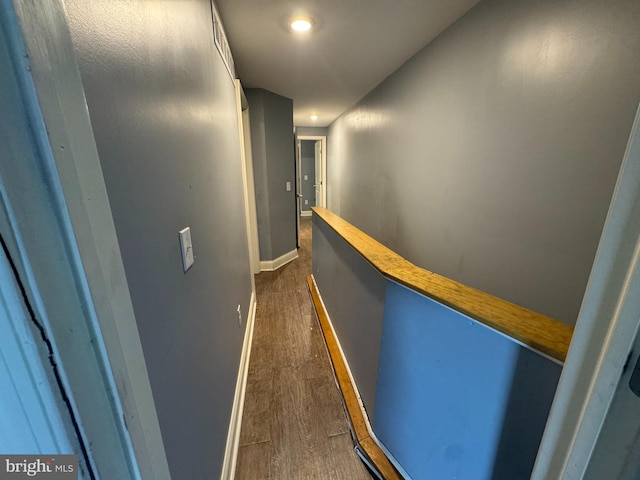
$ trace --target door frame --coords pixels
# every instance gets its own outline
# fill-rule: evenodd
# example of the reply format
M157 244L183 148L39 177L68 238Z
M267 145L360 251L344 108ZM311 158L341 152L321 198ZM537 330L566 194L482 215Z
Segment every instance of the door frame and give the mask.
M299 135L295 138L298 140L310 140L321 141L321 170L322 174L321 177L321 190L320 207L326 207L327 203L327 190L326 186L327 172L326 168L327 160L326 150L327 138L325 135ZM300 161L300 152L299 143L297 143L297 151L298 165ZM300 186L300 179L298 174L297 182Z
M61 372L61 381L87 452L86 461L98 472L111 478L134 479L145 478L170 479L169 469L116 233L72 41L62 0L0 2L0 38L9 53L10 63L6 79L17 84L19 102L11 116L25 141L8 149L22 161L0 162L0 194L3 207L0 225L27 297L42 325L41 333L50 341L53 358ZM27 195L21 185L29 185Z
M636 115L583 301L572 340L559 382L532 476L533 480L559 479L576 480L583 478L592 460L592 454L600 439L601 429L608 417L617 388L624 376L628 362L632 359L632 350L640 325L640 211L640 106ZM620 471L626 458L621 455L614 459L608 459L608 471ZM619 452L629 447L628 443L618 445ZM640 421L636 429L640 432Z
M294 166L295 172L295 187L296 209L296 248L300 249L300 234L302 210L301 164L301 147L300 140L294 135L294 148L295 162Z
M234 79L234 83L236 95L236 103L238 118L239 139L243 181L246 225L248 242L249 255L251 271L254 275L260 272L260 259L255 192L251 138L250 116L249 105L242 86L239 79ZM255 283L252 276L252 290L255 294Z
M3 390L0 396L0 421L1 431L4 435L0 434L0 450L4 454L15 454L36 453L39 448L43 452L62 454L78 454L79 472L84 479L88 470L82 451L82 439L73 422L73 412L66 404L59 374L49 358L51 350L37 329L38 319L34 314L33 306L28 304L21 279L3 237L0 236L0 338L0 376L3 380Z

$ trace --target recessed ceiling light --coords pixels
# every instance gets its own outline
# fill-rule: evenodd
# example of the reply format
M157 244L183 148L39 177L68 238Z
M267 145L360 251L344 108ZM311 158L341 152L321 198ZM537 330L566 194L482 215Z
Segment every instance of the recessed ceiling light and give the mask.
M317 114L313 114L309 116L312 121L317 121L319 117L318 116Z
M312 21L310 18L299 17L292 21L290 25L293 30L300 32L305 32L311 29Z

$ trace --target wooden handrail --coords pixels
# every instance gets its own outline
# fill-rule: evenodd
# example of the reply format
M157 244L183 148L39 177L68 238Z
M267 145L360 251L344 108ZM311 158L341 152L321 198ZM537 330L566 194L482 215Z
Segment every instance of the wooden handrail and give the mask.
M546 316L416 266L329 210L319 207L312 207L313 212L328 225L383 275L405 286L454 309L528 346L562 362L565 360L573 332L573 327Z

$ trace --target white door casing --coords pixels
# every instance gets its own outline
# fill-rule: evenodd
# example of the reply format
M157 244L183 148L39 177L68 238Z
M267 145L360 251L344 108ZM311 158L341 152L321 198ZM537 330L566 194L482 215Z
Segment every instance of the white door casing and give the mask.
M299 140L312 140L316 141L315 148L316 156L316 162L315 166L316 178L315 184L316 192L316 206L326 207L326 136L301 135L296 138Z
M246 224L247 232L250 264L252 274L256 274L260 272L260 261L256 206L251 141L249 106L240 81L236 78L234 82L236 94L236 104L237 108L240 149L240 153L242 166ZM252 275L252 291L255 291L254 279Z
M0 3L0 98L3 114L12 121L0 123L0 146L3 160L0 164L1 228L7 247L44 336L51 344L52 356L59 368L61 389L66 392L86 454L87 468L103 478L136 479L140 478L169 479L170 475L107 195L63 3L59 0L44 3L34 0Z
M323 172L322 155L322 140L316 140L314 146L315 156L314 154L315 177L316 181L314 185L315 189L315 206L324 206L323 197L324 184L322 172Z
M4 454L38 454L43 453L76 454L81 450L80 441L72 424L71 413L66 405L59 385L56 381L54 367L49 359L50 349L40 331L32 310L25 302L24 293L3 240L0 254L0 347L0 432L10 432L10 435L0 435L0 451Z
M582 480L589 469L597 470L603 462L608 478L617 478L625 470L628 460L626 452L634 446L633 434L640 435L640 418L632 413L638 408L609 410L616 400L633 395L628 390L628 371L624 369L630 359L635 361L638 357L631 354L640 323L640 111L639 107L628 143L568 354L558 386L532 476L533 480L561 479L566 480ZM601 436L603 425L608 422L625 424L626 435ZM591 456L597 449L599 456ZM607 450L610 455L600 455ZM606 446L602 442L614 442ZM608 418L614 414L619 418ZM635 431L629 434L630 427Z

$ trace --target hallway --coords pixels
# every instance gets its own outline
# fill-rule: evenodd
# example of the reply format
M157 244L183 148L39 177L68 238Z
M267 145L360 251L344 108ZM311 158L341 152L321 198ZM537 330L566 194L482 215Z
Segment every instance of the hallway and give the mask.
M354 451L350 432L324 343L311 303L305 280L311 269L311 218L302 218L301 224L299 258L273 272L262 272L256 276L257 308L236 474L236 480L360 479L365 480L371 477Z

